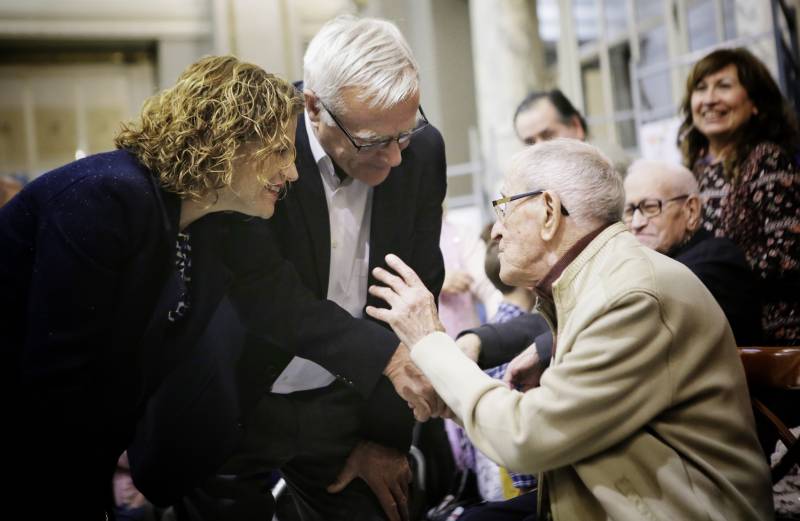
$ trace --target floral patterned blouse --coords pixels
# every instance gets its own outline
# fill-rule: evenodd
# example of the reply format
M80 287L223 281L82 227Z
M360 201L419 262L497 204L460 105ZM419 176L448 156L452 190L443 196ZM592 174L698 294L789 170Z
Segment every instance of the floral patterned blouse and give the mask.
M704 159L698 160L692 169L699 182L704 201L704 227L718 236L728 237L741 247L751 267L763 283L764 307L762 317L766 345L796 345L800 343L800 172L794 160L782 148L768 142L758 144L742 163L739 178L732 183L724 174L722 162L712 163Z

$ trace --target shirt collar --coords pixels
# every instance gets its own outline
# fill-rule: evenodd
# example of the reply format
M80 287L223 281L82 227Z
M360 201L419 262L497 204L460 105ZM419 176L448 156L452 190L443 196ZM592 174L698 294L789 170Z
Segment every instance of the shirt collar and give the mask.
M552 302L552 285L558 278L566 268L602 231L612 225L608 224L604 224L581 238L572 246L567 251L556 263L547 274L534 289L539 297L545 298Z
M311 151L314 159L323 177L327 176L333 184L336 187L343 183L347 183L351 178L348 176L339 177L335 170L336 166L333 162L318 140L314 131L307 111L304 111L305 124Z

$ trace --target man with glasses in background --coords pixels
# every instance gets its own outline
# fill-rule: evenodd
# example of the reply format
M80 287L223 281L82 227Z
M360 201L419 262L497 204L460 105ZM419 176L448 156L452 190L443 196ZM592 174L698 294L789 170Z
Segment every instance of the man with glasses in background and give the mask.
M686 265L710 291L723 310L732 328L738 345L758 345L762 336L760 320L760 289L754 274L748 267L743 253L737 245L726 238L716 237L701 227L702 205L697 181L692 172L682 166L659 161L639 159L632 164L624 181L625 193L624 222L641 243Z
M414 422L441 415L444 405L409 358L409 351L388 327L362 314L365 305L378 302L367 293L372 268L383 265L386 253L398 253L412 265L432 293L438 295L445 275L439 244L443 201L446 190L446 162L442 136L428 121L420 105L418 65L399 29L387 21L343 16L328 22L311 41L304 57L305 112L297 120L295 163L300 177L277 205L273 220L260 223L276 240L253 245L254 249L278 244L285 259L292 263L307 287L318 299L334 301L340 308L323 323L308 323L306 335L319 332L318 349L338 354L338 367L331 372L301 356L269 359L262 376L241 400L256 400L254 411L240 426L243 432L234 453L209 481L183 498L177 509L185 519L270 520L276 507L265 478L271 469L280 469L303 520L407 520L410 473L407 457Z

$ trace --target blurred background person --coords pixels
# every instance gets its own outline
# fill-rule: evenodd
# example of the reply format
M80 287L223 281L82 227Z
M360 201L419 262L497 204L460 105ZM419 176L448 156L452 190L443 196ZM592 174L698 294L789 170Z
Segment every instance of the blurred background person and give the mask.
M581 141L588 141L602 150L611 160L618 172L624 175L630 162L629 156L617 145L599 140L590 139L587 123L584 117L560 89L556 88L548 91L535 91L528 94L518 105L514 115L514 127L516 135L524 144L529 145L556 138L569 138Z
M440 316L447 332L455 338L461 331L479 326L497 312L502 295L487 277L483 267L486 257L486 243L483 236L472 236L468 229L448 219L445 211L443 220L440 244L445 266L445 277L439 299Z
M790 345L800 343L800 177L797 164L798 134L796 118L765 65L745 48L715 50L695 64L687 79L686 90L681 108L684 120L681 125L680 144L685 164L695 173L704 202L703 227L717 236L729 238L741 247L749 265L758 277L763 287L764 303L762 322L766 345Z

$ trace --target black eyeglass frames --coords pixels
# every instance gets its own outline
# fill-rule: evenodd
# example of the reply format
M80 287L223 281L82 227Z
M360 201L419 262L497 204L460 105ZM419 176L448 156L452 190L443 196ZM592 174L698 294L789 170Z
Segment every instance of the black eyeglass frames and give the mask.
M546 191L544 190L537 190L504 197L492 201L493 208L498 218L502 223L508 214L506 207L507 204L513 201L528 197L534 197L540 195ZM565 216L569 216L568 210L561 204L561 213Z
M396 136L374 141L364 141L353 136L345 127L338 118L325 104L322 100L319 100L322 106L331 117L336 125L345 135L358 152L366 152L384 148L388 146L393 142L397 142L399 145L403 145L411 140L412 137L426 128L430 124L421 105L418 108L420 119L416 127L410 131L402 132Z

